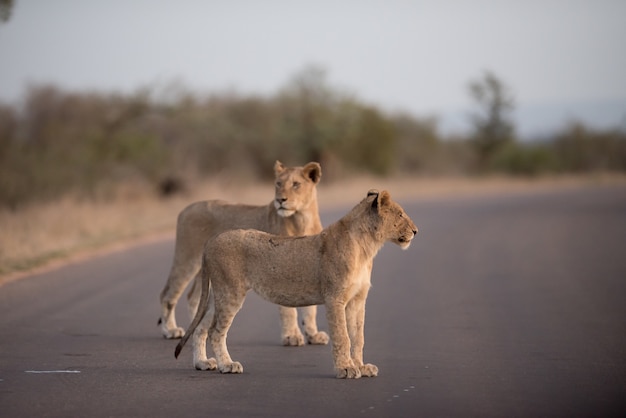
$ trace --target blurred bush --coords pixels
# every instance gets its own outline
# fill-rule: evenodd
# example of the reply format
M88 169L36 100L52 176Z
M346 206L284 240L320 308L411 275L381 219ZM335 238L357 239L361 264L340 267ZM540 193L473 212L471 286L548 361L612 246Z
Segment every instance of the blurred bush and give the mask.
M511 142L499 148L492 157L490 163L490 170L516 175L520 175L533 176L558 171L559 164L555 154L550 148L549 144L540 143L522 144L515 142Z
M560 170L566 172L574 172L578 173L592 171L626 171L626 132L618 129L606 130L595 130L587 128L578 122L573 122L556 136L552 142L552 152L556 156Z
M132 185L166 195L185 189L186 185L210 176L221 175L243 181L271 178L273 162L277 159L295 165L314 160L323 164L325 183L349 174L370 173L378 175L408 174L429 175L468 175L494 171L517 175L533 175L556 172L584 172L598 170L626 171L626 135L620 130L595 131L573 123L553 138L533 143L518 142L512 135L513 128L500 114L488 113L484 119L475 119L477 129L466 137L442 138L435 118L420 118L404 113L389 114L327 83L325 71L315 67L307 67L292 78L274 96L262 97L229 92L202 96L178 86L167 86L161 89L141 89L132 94L110 94L94 92L67 92L52 86L35 86L28 89L20 105L0 104L0 207L12 208L52 199L68 193L95 199L105 199L114 194L120 185ZM475 86L475 94L485 98L486 92ZM495 135L503 125L507 135Z

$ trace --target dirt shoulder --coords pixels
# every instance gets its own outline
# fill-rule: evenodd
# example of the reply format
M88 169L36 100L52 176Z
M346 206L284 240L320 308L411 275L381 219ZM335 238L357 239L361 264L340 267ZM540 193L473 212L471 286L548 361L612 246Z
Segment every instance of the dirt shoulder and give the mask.
M0 213L0 225L4 238L0 238L0 285L29 276L58 268L65 265L139 245L174 238L176 218L179 211L193 201L217 198L245 203L269 202L272 197L272 187L267 184L232 187L222 184L213 183L200 186L194 193L166 200L145 196L125 197L116 201L99 204L66 199L42 207L32 208L20 213ZM602 175L578 177L574 176L527 179L492 177L478 179L458 178L385 178L363 177L327 184L322 182L318 188L318 198L321 211L334 209L358 202L369 189L389 190L396 200L428 200L505 194L533 193L560 189L614 185L626 186L626 175Z

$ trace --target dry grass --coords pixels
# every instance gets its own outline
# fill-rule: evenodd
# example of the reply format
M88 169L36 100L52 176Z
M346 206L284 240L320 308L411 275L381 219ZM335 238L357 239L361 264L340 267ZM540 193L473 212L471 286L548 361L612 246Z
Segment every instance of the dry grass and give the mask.
M212 198L219 198L250 203L262 201L270 201L272 197L272 185L237 187L225 187L212 182L197 187L193 193L168 199L162 199L153 194L127 190L120 191L117 196L109 200L98 202L68 196L52 203L32 206L19 211L0 210L0 280L17 272L30 270L57 260L110 246L123 241L131 241L157 235L173 234L178 213L188 204L193 201Z
M615 184L626 185L626 174L599 173L580 176L567 175L563 176L548 176L533 178L497 176L492 176L480 178L456 177L414 178L388 178L362 177L345 182L334 183L330 185L321 185L319 195L321 209L332 207L334 202L341 204L356 202L360 200L368 189L373 188L389 190L394 198L400 200L429 200L453 197L478 196L497 194L532 192L546 190Z
M140 240L173 237L177 213L192 201L217 198L244 203L268 203L272 199L273 189L269 183L241 186L216 181L203 184L195 188L193 193L168 199L161 199L152 194L140 193L132 189L119 191L114 199L101 202L86 201L71 197L66 197L56 202L27 208L18 212L0 210L0 284L20 276L35 269L61 263L73 258L86 256L97 251L106 251ZM492 177L476 180L463 178L431 179L416 178L402 179L384 179L365 177L325 185L323 181L319 188L320 210L355 203L360 200L369 188L388 189L397 200L419 199L433 199L450 196L491 194L504 192L509 193L603 184L626 184L626 175L598 175L581 177L554 177L538 179L516 179Z

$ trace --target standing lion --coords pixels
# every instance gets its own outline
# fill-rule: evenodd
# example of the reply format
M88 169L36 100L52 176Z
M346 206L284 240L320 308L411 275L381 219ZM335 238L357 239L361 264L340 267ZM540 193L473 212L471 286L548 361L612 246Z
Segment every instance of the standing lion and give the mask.
M160 295L162 313L159 322L163 336L172 339L184 336L184 330L176 325L175 307L187 284L199 273L204 245L207 239L229 230L244 228L255 229L283 236L300 236L318 234L322 229L318 208L316 187L321 177L321 165L316 162L311 162L301 167L287 167L277 160L274 166L275 178L275 196L273 201L264 206L255 206L229 203L218 200L200 201L187 206L178 216L174 257L170 273L165 286ZM298 346L303 345L305 341L297 322L297 310L293 308L280 307L281 335L283 345ZM317 329L316 317L317 307L313 305L301 309L303 327L307 342L313 344L327 344L329 339L327 334ZM188 295L190 315L193 319L197 309L201 290L199 279L198 277Z
M247 292L251 289L268 301L285 306L305 306L313 304L324 304L332 341L332 350L335 370L337 378L358 378L362 376L377 376L378 367L363 362L365 303L370 288L373 259L385 242L390 241L407 250L418 229L399 204L393 201L387 191L370 190L365 198L345 216L316 235L301 237L282 237L255 230L234 230L225 232L207 241L203 256L201 302L195 317L175 351L176 358L193 332L194 367L203 370L219 369L221 373L243 373L242 364L232 360L227 350L226 337L235 316L242 306ZM207 337L215 354L215 358L206 358Z

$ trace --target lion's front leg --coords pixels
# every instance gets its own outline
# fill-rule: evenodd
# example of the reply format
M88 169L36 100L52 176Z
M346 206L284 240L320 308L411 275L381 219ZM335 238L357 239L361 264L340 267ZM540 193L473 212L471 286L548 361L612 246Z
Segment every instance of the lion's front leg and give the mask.
M322 331L318 331L316 319L317 311L317 305L313 305L301 308L302 323L305 335L308 343L318 345L326 345L329 341L329 337L327 333Z
M360 368L356 367L350 356L350 341L347 328L346 315L346 305L338 302L326 303L326 314L332 341L332 350L336 375L337 378L361 378L361 373Z
M304 345L304 337L299 328L297 321L297 309L279 306L279 310L281 326L281 338L283 346L300 346Z
M367 297L368 289L365 289L349 302L346 308L347 325L351 343L351 357L355 366L359 368L362 376L373 377L378 375L378 367L372 364L364 364L363 359L364 335L365 303Z

